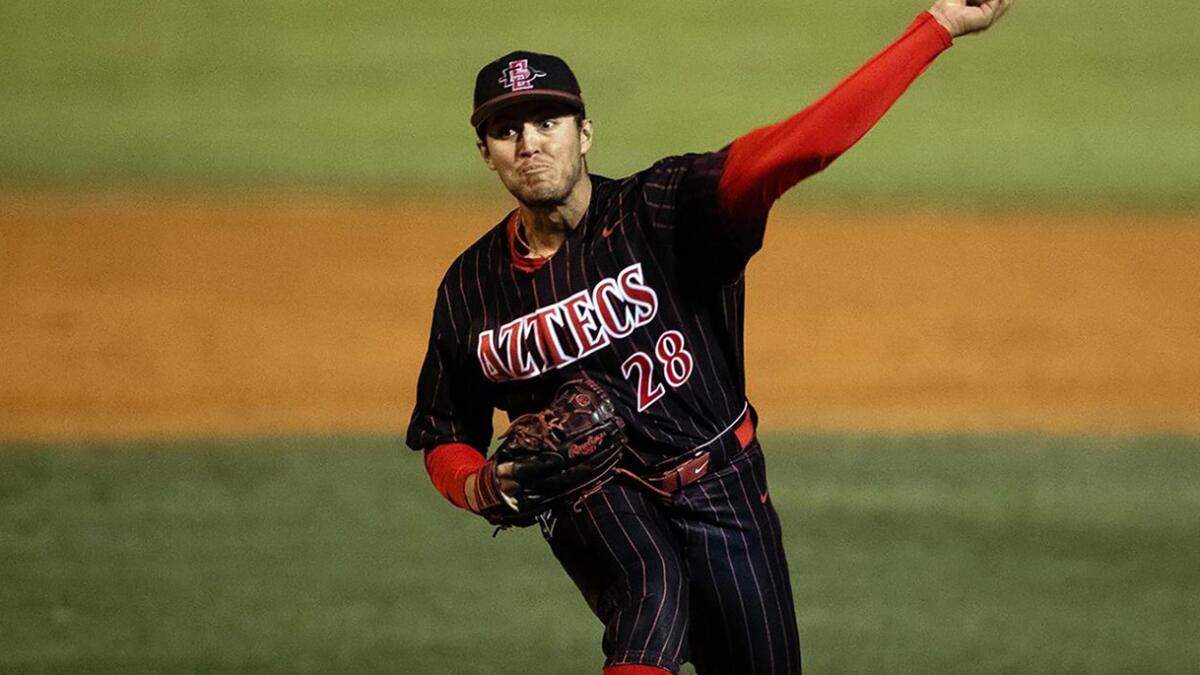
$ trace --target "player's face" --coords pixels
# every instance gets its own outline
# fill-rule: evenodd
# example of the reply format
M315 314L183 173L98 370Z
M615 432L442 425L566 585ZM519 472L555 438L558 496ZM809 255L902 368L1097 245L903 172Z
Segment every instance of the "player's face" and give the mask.
M555 104L531 103L503 110L489 121L479 147L483 159L492 170L496 171L505 187L524 205L536 207L552 207L563 203L586 174L585 156L591 146L592 132L590 120L579 123L571 109Z

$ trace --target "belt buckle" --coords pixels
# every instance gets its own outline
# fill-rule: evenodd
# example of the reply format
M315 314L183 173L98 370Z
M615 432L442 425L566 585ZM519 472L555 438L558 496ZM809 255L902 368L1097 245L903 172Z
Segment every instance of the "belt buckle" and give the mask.
M662 482L663 489L672 493L698 480L708 473L711 457L707 450L684 462L664 475Z

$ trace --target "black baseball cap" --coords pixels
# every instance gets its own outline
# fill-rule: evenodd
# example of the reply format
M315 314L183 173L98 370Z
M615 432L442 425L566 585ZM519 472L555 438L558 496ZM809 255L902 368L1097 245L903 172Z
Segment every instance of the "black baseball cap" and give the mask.
M513 104L539 99L560 102L582 113L585 109L579 85L574 74L565 62L556 56L525 51L514 51L493 61L482 68L477 75L474 93L474 110L470 118L470 124L477 129L498 111Z

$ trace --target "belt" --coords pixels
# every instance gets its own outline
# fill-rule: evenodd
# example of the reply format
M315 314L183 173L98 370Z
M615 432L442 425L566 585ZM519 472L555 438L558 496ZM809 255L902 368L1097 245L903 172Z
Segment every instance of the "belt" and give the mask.
M665 469L651 469L645 477L623 469L616 470L662 496L666 497L709 474L726 466L755 439L756 412L747 404L741 415L723 431L705 443L691 450L682 461L672 460L674 464Z

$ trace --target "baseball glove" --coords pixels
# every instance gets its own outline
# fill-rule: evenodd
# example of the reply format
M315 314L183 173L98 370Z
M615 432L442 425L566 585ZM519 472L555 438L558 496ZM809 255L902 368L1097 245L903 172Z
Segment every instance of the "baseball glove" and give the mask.
M517 417L501 436L502 441L489 462L493 467L508 462L513 464L512 477L520 488L510 499L488 500L495 504L480 512L494 524L504 526L527 526L536 522L536 516L555 504L600 487L614 476L613 471L627 445L623 421L616 415L613 404L601 387L589 379L575 379L562 385L551 403L544 410Z

